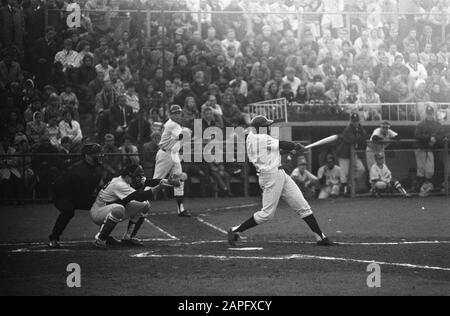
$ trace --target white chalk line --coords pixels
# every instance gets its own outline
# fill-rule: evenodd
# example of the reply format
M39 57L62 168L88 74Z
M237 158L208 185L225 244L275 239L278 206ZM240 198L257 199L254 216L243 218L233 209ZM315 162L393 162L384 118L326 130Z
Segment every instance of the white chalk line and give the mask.
M166 254L154 254L149 252L137 254L129 256L135 258L173 258L196 259L209 259L222 261L237 260L262 260L271 261L294 260L319 260L341 262L361 263L368 264L375 263L381 265L415 269L443 271L450 271L450 268L429 266L425 265L417 265L405 263L397 263L369 260L365 260L349 258L332 257L309 255L296 254L281 256L236 256L214 255L202 255Z
M48 246L48 242L30 242L28 243L0 243L0 247L13 247L18 246L18 247L22 246L26 247L27 245L28 247L35 246L43 246L47 247ZM88 244L93 242L93 238L92 240L83 240L69 241L59 242L62 247L69 245L73 246L74 245ZM162 241L160 242L174 241L173 239L163 238L149 238L145 239L140 239L141 241L146 242L151 242Z
M246 204L234 206L222 207L206 209L201 210L200 212L203 213L207 213L225 211L242 209L247 208L256 207L260 206L260 203L252 203L250 204ZM163 215L175 215L179 214L175 211L169 211L165 212L161 212L149 213L148 215L149 217L153 217Z
M439 244L450 244L450 241L440 241L434 240L436 241L411 241L389 242L339 242L337 243L341 245L356 246L386 246L409 245L416 245ZM268 243L274 243L295 244L317 244L314 242L299 241L279 240L274 240L272 241L268 241Z
M227 231L207 221L200 217L196 217L196 220L205 225L221 233L226 235L228 234Z
M155 224L149 220L147 219L145 219L146 223L147 223L151 226L155 228L159 231L164 234L170 238L170 240L178 240L180 239L173 235L172 235Z

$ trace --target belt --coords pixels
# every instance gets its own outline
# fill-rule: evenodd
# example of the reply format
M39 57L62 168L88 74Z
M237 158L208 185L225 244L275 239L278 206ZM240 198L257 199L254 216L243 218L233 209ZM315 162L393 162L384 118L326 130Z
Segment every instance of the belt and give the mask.
M280 166L279 165L278 170L284 170L282 166ZM259 176L261 175L261 172L257 172L256 175Z

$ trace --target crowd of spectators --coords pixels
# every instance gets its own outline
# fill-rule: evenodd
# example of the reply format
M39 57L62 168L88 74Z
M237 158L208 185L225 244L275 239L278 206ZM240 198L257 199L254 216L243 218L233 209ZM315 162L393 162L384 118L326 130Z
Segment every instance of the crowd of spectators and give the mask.
M213 0L118 1L114 0L4 0L0 9L0 83L2 142L2 153L77 153L84 142L96 141L104 145L105 153L132 154L126 159L139 159L151 174L159 135L171 104L183 106L183 118L185 127L192 127L193 119L201 118L209 127L245 126L249 123L248 104L285 97L290 104L299 104L294 113L340 114L342 104L353 104L351 111L358 112L364 120L381 120L384 114L380 103L444 102L450 100L450 4L448 0L336 0L263 0L259 1ZM12 161L1 163L30 166L2 177L2 183L18 181L48 183L68 163L63 160L34 159L26 162ZM215 164L205 167L226 196L230 194L229 175L237 172ZM75 2L81 6L81 26L76 28L67 28L68 6ZM114 176L120 168L120 161L113 156L108 162L107 175ZM153 10L149 26L145 10ZM346 18L343 11L360 12ZM186 13L160 13L162 9ZM392 12L417 12L411 16ZM446 30L443 41L442 24ZM235 12L222 14L218 11Z

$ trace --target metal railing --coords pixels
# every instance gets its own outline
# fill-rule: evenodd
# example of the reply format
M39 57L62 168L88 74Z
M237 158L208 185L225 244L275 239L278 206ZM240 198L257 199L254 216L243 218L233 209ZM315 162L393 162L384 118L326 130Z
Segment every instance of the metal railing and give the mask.
M373 120L371 121L387 120L393 122L419 122L425 118L425 110L430 104L435 110L437 119L442 122L450 122L450 103L419 102L421 103L392 103L370 104L343 104L335 105L331 104L332 107L338 107L340 111L350 114L355 112L359 113L362 119L366 121ZM252 117L256 115L264 115L279 122L296 122L295 118L296 114L301 115L307 114L313 110L320 109L321 105L306 105L293 103L289 105L284 98L278 100L266 101L249 105L249 115ZM310 121L320 121L320 114L314 116ZM336 115L335 120L340 120Z

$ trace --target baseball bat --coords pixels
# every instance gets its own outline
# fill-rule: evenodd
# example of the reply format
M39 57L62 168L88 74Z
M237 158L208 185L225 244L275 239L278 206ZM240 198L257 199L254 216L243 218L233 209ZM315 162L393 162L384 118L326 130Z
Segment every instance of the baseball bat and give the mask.
M328 137L311 144L307 146L304 147L307 149L308 149L324 145L337 141L339 138L339 136L337 135L333 135Z

